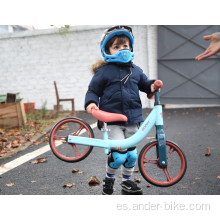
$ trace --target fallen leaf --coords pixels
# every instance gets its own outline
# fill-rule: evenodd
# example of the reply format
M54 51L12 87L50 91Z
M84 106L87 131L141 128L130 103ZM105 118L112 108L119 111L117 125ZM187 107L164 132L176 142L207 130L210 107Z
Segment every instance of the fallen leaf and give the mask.
M62 143L66 143L67 142L63 140Z
M84 171L79 171L81 172L77 172L80 174L84 173Z
M35 145L39 145L41 143L39 141L35 141L34 143Z
M76 185L76 183L70 184L72 183L67 183L62 186L64 187L69 187L69 188L73 186L74 185Z
M220 175L216 178L219 178L220 180Z
M207 147L206 151L207 149L207 154L206 152L205 156L209 156L210 154L210 147Z
M7 138L2 138L0 141L5 142L9 141L8 140Z
M17 148L22 144L14 143L16 144L12 144L11 147L13 148Z
M11 148L11 143L8 143L8 145L7 143L5 147L7 148Z
M157 139L154 137L147 137L147 139Z
M200 178L194 178L197 179L202 179Z
M193 182L193 184L198 183L200 182Z
M117 176L121 178L122 178L122 175Z
M33 163L33 164L45 162L47 160L44 158L39 158L39 159L32 161L29 163Z
M146 185L146 187L150 187L150 185Z
M2 129L0 129L0 134L4 134L4 130Z
M13 183L9 183L11 184L6 184L6 186L13 186L15 184Z
M90 186L95 188L99 186Z
M4 164L3 163L0 167L3 168L4 168Z
M137 173L139 172L139 170L135 170L132 172Z
M37 181L31 181L33 183Z
M181 188L188 188L185 186L181 186Z
M14 136L19 136L20 134L20 132L18 131L14 133Z
M89 184L94 183L100 183L100 181L95 177L97 176L93 176L89 178L88 181Z
M141 181L140 177L139 179L135 178L134 177L135 182L136 182L140 183Z
M26 141L30 142L34 142L36 141L29 138L27 138Z
M0 152L0 154L4 154L8 152L4 149L3 148Z
M64 130L66 126L62 126L58 129L60 130Z
M73 168L72 173L77 172L80 170L74 169Z

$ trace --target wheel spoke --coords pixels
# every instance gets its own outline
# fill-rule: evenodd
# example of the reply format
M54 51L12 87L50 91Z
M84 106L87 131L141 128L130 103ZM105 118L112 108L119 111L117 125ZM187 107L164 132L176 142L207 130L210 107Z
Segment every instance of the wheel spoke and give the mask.
M155 160L144 158L143 163L148 163L157 164L158 160L159 159Z
M81 131L83 130L84 126L80 125L78 129L73 133L70 135L78 136Z
M77 146L76 148L76 144L72 144L72 147L74 151L76 157L80 157L81 155L78 151Z
M171 155L175 150L174 148L170 146L170 148L168 152L167 153L167 161Z
M172 181L173 179L169 173L167 166L166 168L163 168L163 170L166 176L168 182Z
M66 140L66 137L54 135L53 139L56 141L57 140Z

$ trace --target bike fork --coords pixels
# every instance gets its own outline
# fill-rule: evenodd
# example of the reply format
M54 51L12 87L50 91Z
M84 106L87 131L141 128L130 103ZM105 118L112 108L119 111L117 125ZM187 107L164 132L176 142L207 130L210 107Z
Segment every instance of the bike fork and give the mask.
M158 141L158 146L157 144L156 150L157 158L159 158L159 162L158 160L159 166L164 167L168 166L167 165L167 159L166 144L166 140L165 136L164 129L163 125L156 125L156 138Z
M158 115L161 115L157 117L156 124L156 139L158 140L158 144L156 148L156 152L157 158L159 158L158 164L162 167L166 167L167 165L167 158L166 145L166 141L164 129L163 124L163 120L162 105L160 104L160 100L159 91L157 90L155 90L155 101L154 105L157 106Z

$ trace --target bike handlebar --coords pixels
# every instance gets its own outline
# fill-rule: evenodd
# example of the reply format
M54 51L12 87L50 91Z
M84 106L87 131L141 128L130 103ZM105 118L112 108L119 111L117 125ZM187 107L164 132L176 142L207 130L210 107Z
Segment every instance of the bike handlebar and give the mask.
M154 89L157 90L163 86L163 82L160 80L156 80L154 83ZM154 97L154 93L151 93L147 95L148 99L153 99Z

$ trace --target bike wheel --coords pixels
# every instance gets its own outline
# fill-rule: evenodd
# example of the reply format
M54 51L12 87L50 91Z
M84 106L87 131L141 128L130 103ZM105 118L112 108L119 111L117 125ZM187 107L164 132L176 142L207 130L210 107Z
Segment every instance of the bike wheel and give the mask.
M66 142L66 137L71 134L71 135L85 137L94 138L94 134L92 129L91 128L87 123L80 119L76 118L65 118L58 122L51 130L49 139L50 147L55 156L61 160L67 162L72 163L80 161L86 158L91 152L93 148L93 146L88 146L77 144L71 144Z
M158 159L156 155L156 147L158 143L158 141L154 141L152 142L147 144L142 150L139 155L138 161L138 165L141 173L145 180L152 184L156 186L163 187L168 187L173 185L180 181L184 175L186 171L187 166L187 162L184 154L178 146L174 143L170 141L166 141L167 155L167 166L166 168L160 167L158 163Z

